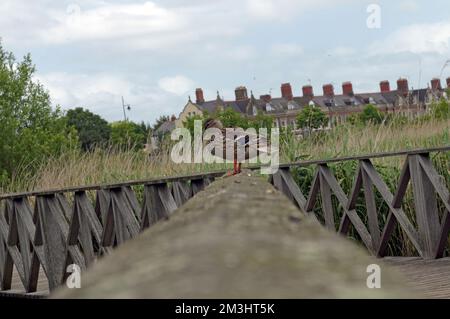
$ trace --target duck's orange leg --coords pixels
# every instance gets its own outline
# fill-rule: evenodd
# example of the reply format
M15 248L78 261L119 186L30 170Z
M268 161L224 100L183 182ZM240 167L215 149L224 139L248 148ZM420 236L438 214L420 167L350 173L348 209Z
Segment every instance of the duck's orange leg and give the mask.
M233 171L228 172L227 176L233 176L239 173L240 171L240 166L238 169L238 164L236 159L235 158L233 165Z

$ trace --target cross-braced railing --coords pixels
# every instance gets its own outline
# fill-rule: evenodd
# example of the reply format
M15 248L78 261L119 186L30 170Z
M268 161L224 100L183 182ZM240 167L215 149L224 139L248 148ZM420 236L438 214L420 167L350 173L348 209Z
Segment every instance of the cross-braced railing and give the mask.
M35 292L43 269L50 291L62 284L69 274L67 270L67 265L76 264L83 270L101 256L107 254L116 246L135 236L160 220L168 218L171 213L217 177L224 175L224 171L154 180L133 181L125 183L68 188L58 190L27 192L0 196L0 291L11 290L13 273L17 273L26 292ZM449 153L450 147L405 152L373 154L366 156L339 158L326 161L307 161L281 165L277 173L271 177L273 184L290 198L304 212L313 216L318 211L326 227L344 234L354 231L372 254L381 257L387 255L387 247L398 224L421 257L430 259L443 257L447 245L450 228L450 195L445 182L435 169L430 158L430 153ZM375 168L372 159L391 156L405 156L406 158L396 189L393 193ZM358 161L352 188L347 196L332 170L332 163ZM309 188L309 196L304 196L292 173L292 168L316 166L315 175ZM409 184L413 187L415 218L414 222L402 207ZM380 221L375 189L389 211L385 222ZM361 218L356 206L362 191L364 192L364 204L365 218ZM333 197L334 195L343 214L339 217Z
M363 243L371 253L379 257L386 256L388 244L397 225L406 235L419 255L426 259L434 259L443 257L448 242L450 227L450 195L443 176L439 175L430 158L430 153L449 153L450 147L394 153L383 153L366 156L352 157L322 161L315 161L294 163L283 165L273 177L273 184L295 202L300 209L316 218L315 210L320 199L321 218L326 227L342 234L348 234L352 225ZM375 168L372 159L391 156L406 156L394 194L390 191L389 187ZM358 161L352 188L348 196L343 190L332 171L330 164L345 161ZM315 165L315 174L309 189L309 194L306 198L296 183L290 168ZM414 200L414 223L402 207L409 184L412 186L412 193ZM383 225L380 224L375 190L380 194L382 201L388 208L388 215ZM364 194L364 207L365 217L363 221L357 211L356 205L362 190ZM342 217L336 222L337 217L336 206L343 210ZM448 174L450 169L446 160L444 169ZM338 205L333 205L332 196L337 199ZM438 204L439 200L442 208L439 214Z
M69 273L65 272L69 265L75 264L84 269L94 262L98 257L109 253L112 248L137 235L143 230L162 219L166 219L176 209L217 177L223 175L224 171L154 180L134 181L125 183L61 189L52 191L30 192L0 196L1 205L0 218L0 291L11 290L14 267L27 293L36 292L41 266L48 281L48 286L51 291L63 283ZM142 200L140 205L138 195Z

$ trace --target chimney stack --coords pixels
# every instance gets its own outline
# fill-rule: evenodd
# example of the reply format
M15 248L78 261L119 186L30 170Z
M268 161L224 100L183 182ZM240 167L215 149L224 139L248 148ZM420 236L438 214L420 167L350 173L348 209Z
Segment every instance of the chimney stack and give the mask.
M240 86L235 89L235 93L236 101L240 101L247 100L248 98L247 90L245 86Z
M307 97L310 98L314 97L313 88L311 85L306 85L302 87L303 97Z
M380 92L382 93L386 93L391 91L390 86L390 82L386 80L380 82Z
M433 91L440 90L442 89L441 82L439 78L433 78L431 81L431 88Z
M323 92L324 96L333 97L334 95L334 88L332 84L327 84L323 85Z
M353 96L354 95L352 83L350 82L344 82L342 85L343 95Z
M292 90L290 83L283 83L281 86L281 93L282 97L289 101L293 99L293 95Z
M260 100L265 101L263 102L269 103L271 100L271 95L269 94L265 94L267 95L262 95L260 96Z
M409 89L408 80L404 78L400 78L397 82L397 88L398 94L402 95L405 97L408 95L409 91Z
M197 88L196 91L196 102L197 104L201 104L205 102L204 98L203 91L201 88Z
M446 79L447 87L448 88L450 88L450 77Z

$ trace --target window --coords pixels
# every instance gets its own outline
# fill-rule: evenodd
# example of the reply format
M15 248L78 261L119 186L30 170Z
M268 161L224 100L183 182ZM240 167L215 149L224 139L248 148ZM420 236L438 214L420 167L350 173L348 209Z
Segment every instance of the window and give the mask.
M293 110L295 107L296 106L292 103L288 102L288 106L287 104L288 110Z
M266 111L268 112L273 111L273 108L271 104L270 103L266 103Z
M334 100L330 99L331 100L324 100L324 104L328 107L332 107L336 105L335 104Z

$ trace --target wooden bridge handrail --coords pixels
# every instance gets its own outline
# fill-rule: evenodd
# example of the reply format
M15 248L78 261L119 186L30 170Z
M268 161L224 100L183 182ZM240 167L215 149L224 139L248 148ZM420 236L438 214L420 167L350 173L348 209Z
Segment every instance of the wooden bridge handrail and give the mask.
M262 177L242 175L219 179L172 214L169 220L156 225L119 247L109 256L104 257L82 276L81 289L69 289L63 286L50 297L57 298L279 298L340 298L344 297L371 298L395 298L414 297L414 293L407 288L401 276L382 262L369 256L360 247L322 228L319 223L303 214L279 192ZM367 267L374 263L381 265L383 280L381 289L369 289L366 285Z
M202 179L209 177L218 177L223 175L228 171L224 170L218 170L209 172L187 175L182 175L167 177L162 177L149 179L133 180L125 182L112 183L108 184L98 184L74 187L68 187L56 189L41 190L22 192L0 195L0 200L34 196L44 196L59 193L64 193L88 191L106 189L111 189L130 186L163 184L178 181L184 181Z
M298 166L304 166L324 164L328 164L340 162L351 161L355 161L367 159L371 159L393 157L398 156L409 155L430 153L450 151L450 145L447 146L409 150L406 150L394 152L383 152L353 156L339 157L329 159L321 160L311 160L301 161L289 163L284 163L280 164L279 168L284 168Z

